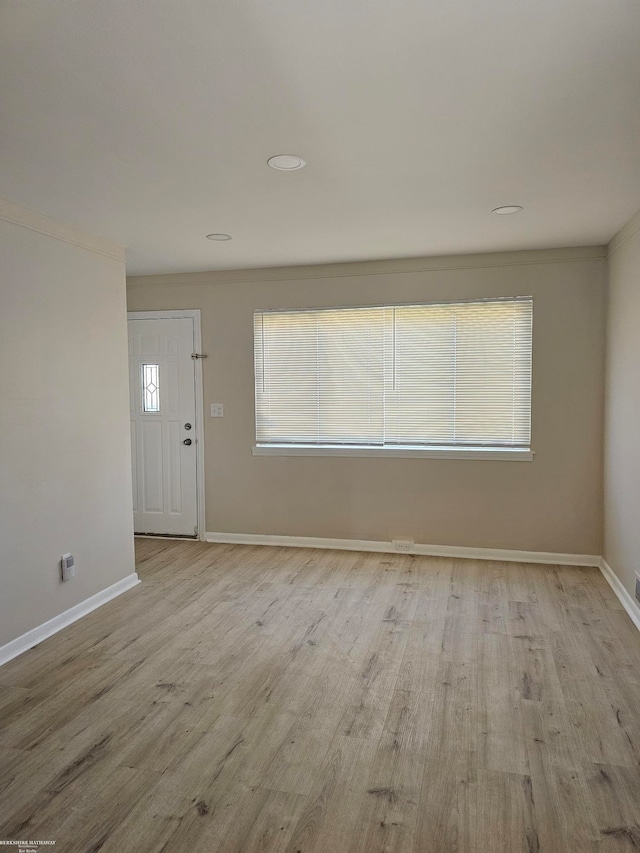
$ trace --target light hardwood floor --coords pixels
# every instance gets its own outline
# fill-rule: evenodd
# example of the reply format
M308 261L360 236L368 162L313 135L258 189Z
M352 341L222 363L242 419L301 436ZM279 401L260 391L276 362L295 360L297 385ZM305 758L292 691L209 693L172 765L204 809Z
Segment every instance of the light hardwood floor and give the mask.
M410 853L614 853L640 850L640 636L597 570L379 554L137 540L137 554L142 584L0 669L0 839L56 839L56 851L207 853Z

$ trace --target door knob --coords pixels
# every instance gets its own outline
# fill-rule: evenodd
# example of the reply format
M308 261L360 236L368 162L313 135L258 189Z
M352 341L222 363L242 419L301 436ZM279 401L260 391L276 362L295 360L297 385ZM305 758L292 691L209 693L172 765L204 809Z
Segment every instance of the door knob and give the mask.
M192 444L192 440L189 438L185 439L184 438L183 444L188 446Z

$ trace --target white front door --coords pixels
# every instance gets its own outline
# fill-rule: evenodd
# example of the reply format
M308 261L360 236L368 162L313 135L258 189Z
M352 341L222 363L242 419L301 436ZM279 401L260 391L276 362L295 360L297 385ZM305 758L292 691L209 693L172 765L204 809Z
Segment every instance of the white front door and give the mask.
M195 363L191 356L194 351L194 322L192 318L128 319L134 522L134 530L138 533L192 536L197 534L197 497Z

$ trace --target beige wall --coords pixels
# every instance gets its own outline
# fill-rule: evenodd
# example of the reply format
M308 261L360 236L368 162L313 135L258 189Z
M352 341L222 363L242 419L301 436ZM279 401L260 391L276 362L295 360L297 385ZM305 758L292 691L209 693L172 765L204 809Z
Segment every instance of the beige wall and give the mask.
M630 593L634 594L634 571L640 571L640 280L640 212L610 243L607 348L605 456L605 536L604 557Z
M604 347L605 250L592 248L284 269L130 278L127 301L130 310L201 308L203 333L205 410L211 401L225 404L225 419L205 419L206 505L207 531L386 540L406 536L423 543L574 553L600 554L602 545L602 440ZM502 296L534 295L533 463L419 459L253 457L254 413L252 312L258 308L284 308Z
M70 229L8 203L0 202L0 543L0 646L100 591L134 571L133 554L128 407L127 350L124 264L121 249L105 249L101 242L87 236L84 247L68 241L84 240ZM61 584L59 556L69 550L76 556L77 578Z

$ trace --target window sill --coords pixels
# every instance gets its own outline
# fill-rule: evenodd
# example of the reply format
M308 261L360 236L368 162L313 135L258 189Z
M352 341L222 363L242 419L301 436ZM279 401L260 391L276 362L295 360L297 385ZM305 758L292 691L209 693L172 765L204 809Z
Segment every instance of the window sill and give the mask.
M253 456L297 456L358 457L419 458L427 458L496 461L532 461L535 453L529 449L492 447L480 448L434 447L405 446L377 448L366 446L322 445L302 445L284 444L262 445L258 444L252 447Z

